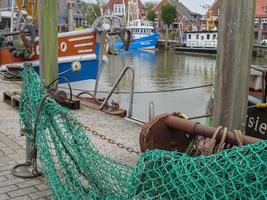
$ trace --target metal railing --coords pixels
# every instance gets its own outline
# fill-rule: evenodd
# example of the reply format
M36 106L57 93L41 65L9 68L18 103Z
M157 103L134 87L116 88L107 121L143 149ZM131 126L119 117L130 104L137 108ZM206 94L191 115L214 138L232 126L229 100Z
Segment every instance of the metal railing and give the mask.
M103 108L107 103L117 87L124 76L128 70L132 72L132 76L130 81L130 85L129 102L129 107L128 111L127 116L128 117L130 118L132 115L133 100L134 88L134 83L135 71L133 67L128 66L126 67L125 67L120 75L114 84L111 90L108 95L103 102L100 107L100 109L104 109Z

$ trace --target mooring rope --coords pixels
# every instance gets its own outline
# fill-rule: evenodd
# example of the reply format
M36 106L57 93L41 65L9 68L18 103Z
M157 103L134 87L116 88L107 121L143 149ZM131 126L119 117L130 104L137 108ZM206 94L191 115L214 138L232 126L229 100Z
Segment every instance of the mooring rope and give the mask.
M196 89L200 88L209 87L213 86L213 84L205 84L207 85L202 85L189 87L183 88L177 88L173 89L161 90L143 91L135 91L134 94L143 94L160 93L173 92L180 91ZM95 92L92 90L87 90L77 89L73 89L74 91L85 92ZM128 91L122 91L116 92L115 90L114 94L127 94L130 92ZM97 93L109 93L109 91L97 91ZM69 89L65 87L60 87L58 88L65 89Z

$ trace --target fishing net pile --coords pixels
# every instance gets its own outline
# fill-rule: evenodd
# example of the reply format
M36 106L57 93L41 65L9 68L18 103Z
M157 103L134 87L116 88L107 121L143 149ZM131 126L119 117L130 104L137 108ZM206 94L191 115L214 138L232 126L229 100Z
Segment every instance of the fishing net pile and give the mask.
M91 142L90 135L71 112L57 104L52 98L45 96L48 92L42 85L38 76L31 68L26 68L22 73L23 83L19 110L22 130L33 144L35 140L34 133L36 133L36 143L42 166L42 171L47 182L53 199L163 199L191 199L267 199L267 141L263 141L256 144L237 147L208 156L190 157L186 154L175 152L156 150L145 152L139 159L136 166L132 167L113 160L101 154Z

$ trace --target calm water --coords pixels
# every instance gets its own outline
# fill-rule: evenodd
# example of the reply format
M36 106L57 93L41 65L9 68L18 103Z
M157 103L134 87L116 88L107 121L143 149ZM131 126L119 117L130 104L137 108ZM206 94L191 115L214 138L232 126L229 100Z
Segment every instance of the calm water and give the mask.
M116 56L109 57L109 62L104 69L100 79L99 91L105 91L109 90L114 82L125 66L132 66L135 70L135 91L158 91L202 85L213 83L214 79L216 62L216 58L214 57L193 56L176 54L175 52L167 51L132 51ZM160 92L148 94L134 94L133 117L147 121L149 113L149 102L153 100L155 107L155 114L159 114L167 112L184 112L190 117L197 116L205 114L205 108L207 100L208 100L211 88L210 87L191 90L170 92ZM111 99L113 99L120 103L121 107L128 109L128 103L129 99L128 94L114 94ZM117 91L129 91L129 86L130 74L127 74L119 86ZM262 59L252 61L255 64L262 64L267 61Z

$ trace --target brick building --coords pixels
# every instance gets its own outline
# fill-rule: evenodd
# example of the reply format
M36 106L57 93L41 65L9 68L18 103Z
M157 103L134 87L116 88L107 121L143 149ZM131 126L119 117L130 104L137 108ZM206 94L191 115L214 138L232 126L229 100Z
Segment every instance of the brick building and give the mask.
M170 4L176 7L177 13L177 17L171 28L175 29L176 30L187 31L191 31L195 28L197 27L197 23L200 22L201 18L201 15L197 13L195 13L191 11L184 5L178 0L161 0L153 9L153 10L156 14L155 23L155 27L160 31L164 29L164 24L161 20L160 15L162 5Z
M267 0L256 0L256 7L255 26L255 38L258 38L258 34L261 33L262 33L262 39L267 39ZM218 24L220 12L220 0L216 0L212 6L211 7L211 8L214 18Z

